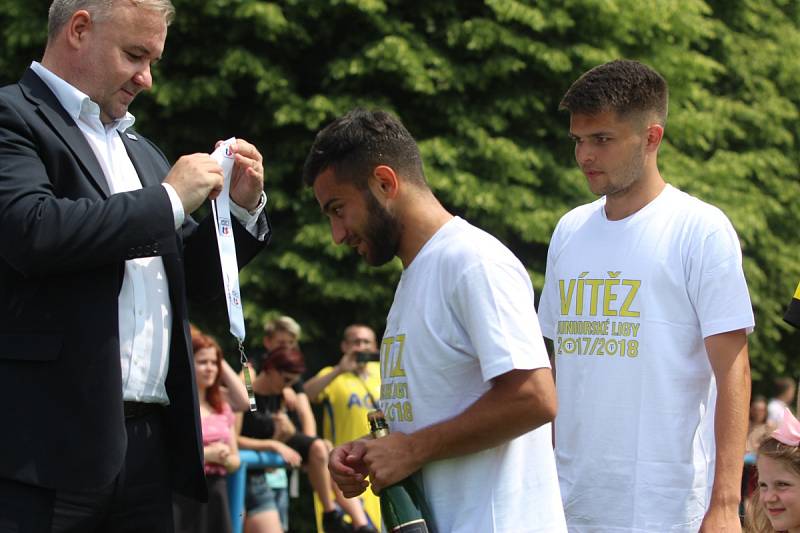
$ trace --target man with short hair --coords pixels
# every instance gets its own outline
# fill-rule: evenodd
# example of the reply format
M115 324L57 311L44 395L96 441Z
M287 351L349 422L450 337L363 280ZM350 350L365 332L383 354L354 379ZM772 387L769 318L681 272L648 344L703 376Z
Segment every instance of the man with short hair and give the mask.
M560 105L570 112L570 135L575 143L575 158L598 200L570 211L559 222L551 240L539 313L544 335L554 341L556 380L560 411L555 427L555 447L565 511L570 532L717 532L741 530L738 515L750 386L747 335L754 325L737 236L726 216L718 209L665 184L656 162L667 118L667 83L656 71L636 61L614 61L589 70L570 87Z
M207 198L216 198L223 186L223 169L207 152L183 156L171 167L157 146L131 129L134 119L127 108L137 94L152 87L151 65L161 57L174 8L168 0L55 0L50 7L48 42L41 62L34 62L18 83L0 89L0 316L0 402L6 407L2 421L14 434L0 440L0 527L3 531L172 532L172 489L197 499L206 499L201 431L187 313L187 296L204 303L224 296L213 220L209 217L198 225L190 216ZM265 245L269 230L264 207L262 156L253 145L240 139L230 148L234 163L230 193L239 265L245 264Z
M370 327L363 324L353 324L345 328L340 345L342 356L336 365L323 368L312 378L304 384L305 391L311 401L322 405L323 437L336 446L361 438L369 433L367 414L378 407L378 400L380 396L380 366L377 360L377 349L375 333ZM368 488L359 498L364 511L353 517L354 528L363 532L374 531L367 523L367 514L372 524L380 526L380 507L378 498Z
M334 242L354 247L370 265L381 265L398 256L404 267L381 344L381 406L392 432L381 439L359 439L333 449L329 469L346 497L358 496L371 484L375 493L418 472L432 516L428 517L437 532L565 532L551 443L550 426L557 408L551 370L533 306L533 291L527 272L516 257L494 237L447 212L428 187L417 143L399 120L385 112L354 110L328 125L317 135L302 172L330 224Z

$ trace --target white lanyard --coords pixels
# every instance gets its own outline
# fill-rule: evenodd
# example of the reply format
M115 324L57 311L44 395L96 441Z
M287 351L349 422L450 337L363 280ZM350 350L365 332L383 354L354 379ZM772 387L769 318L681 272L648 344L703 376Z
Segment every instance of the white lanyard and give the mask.
M230 331L237 340L251 411L256 411L256 405L246 357L243 346L245 335L245 330L241 297L239 284L238 267L230 210L230 189L234 158L231 145L235 142L235 138L230 138L215 149L211 156L223 168L224 182L222 191L216 199L211 201L212 212L216 233L224 288L226 296L227 309L230 325Z

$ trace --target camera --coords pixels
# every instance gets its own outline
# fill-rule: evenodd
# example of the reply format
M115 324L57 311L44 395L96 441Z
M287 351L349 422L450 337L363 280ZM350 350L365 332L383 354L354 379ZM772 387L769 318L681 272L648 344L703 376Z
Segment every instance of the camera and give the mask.
M358 351L360 352L355 352L355 358L357 363L362 364L372 361L380 361L380 356L378 352Z

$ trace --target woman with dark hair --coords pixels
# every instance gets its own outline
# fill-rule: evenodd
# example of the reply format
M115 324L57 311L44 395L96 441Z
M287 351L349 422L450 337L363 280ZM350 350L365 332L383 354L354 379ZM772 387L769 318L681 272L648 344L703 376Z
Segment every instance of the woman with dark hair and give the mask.
M209 503L201 503L175 495L173 510L176 532L209 533L231 533L231 521L227 493L226 476L240 467L234 422L235 417L221 389L221 371L223 360L221 348L215 340L192 327L192 343L194 355L194 364L202 426L206 478L209 492Z
M286 413L282 391L300 378L306 369L303 354L295 346L279 346L265 355L260 362L260 370L252 382L258 411L244 413L238 443L241 448L260 450L274 449L275 442L279 441L298 454L306 468L311 486L318 495L324 509L323 528L326 533L335 533L349 530L343 521L343 513L337 509L331 490L331 482L328 470L328 448L322 439L306 435L296 430L297 421L292 421L292 413ZM267 485L263 471L249 469L246 494L247 517L245 526L248 533L260 533L267 529L258 527L255 522L260 522L258 509L271 507L277 496ZM284 488L277 491L278 508L285 528L287 503ZM297 462L286 460L297 467Z

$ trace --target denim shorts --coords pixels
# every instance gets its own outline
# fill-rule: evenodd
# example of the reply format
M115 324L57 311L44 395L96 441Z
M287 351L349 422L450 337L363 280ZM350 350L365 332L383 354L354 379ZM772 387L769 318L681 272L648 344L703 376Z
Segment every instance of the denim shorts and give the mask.
M246 490L245 495L245 509L248 514L255 514L266 511L279 511L278 504L273 489L268 486L265 474L261 473L252 473L247 476Z
M289 508L289 496L287 488L272 488L273 494L275 498L283 531L289 531L289 518L288 514Z

